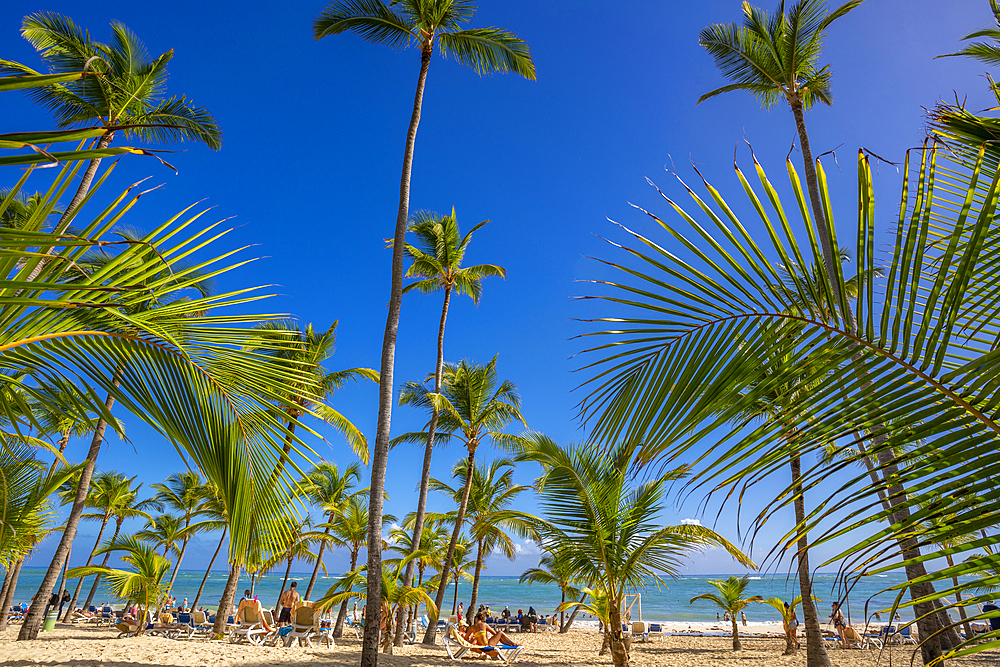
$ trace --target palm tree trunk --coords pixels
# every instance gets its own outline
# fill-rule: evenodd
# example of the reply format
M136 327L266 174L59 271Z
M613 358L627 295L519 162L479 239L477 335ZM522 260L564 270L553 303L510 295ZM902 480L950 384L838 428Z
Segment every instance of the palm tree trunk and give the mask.
M290 451L295 429L297 423L297 419L289 419L286 427L289 433L286 437L282 450L282 454L276 467L270 478L272 484L281 474L288 458L288 454Z
M290 568L294 559L289 557L287 564L286 570L274 610L276 618L280 612L280 604L281 598L285 590L290 573Z
M72 612L81 593L85 577L80 577L73 595L69 604L69 609L64 618L64 622L68 622L72 615ZM90 567L95 552L100 545L103 533L111 517L106 515L103 521L94 545L85 565Z
M258 573L254 572L251 576L251 581L250 594L253 598L255 594L255 586L258 577Z
M796 450L791 456L791 474L793 483L794 507L796 522L798 571L806 638L806 662L808 667L832 667L832 663L827 653L819 622L818 613L811 592L811 576L808 558L808 539L805 527L805 512L801 478L801 459Z
M314 586L317 580L319 570L322 564L322 560L326 542L325 538L320 543L315 566L304 596L303 600L309 600ZM324 535L328 535L330 531L329 525L324 531Z
M840 307L840 293L839 286L835 279L837 255L831 242L819 195L818 182L804 119L804 109L801 101L790 102L802 151L808 192L825 265L837 311ZM934 612L934 604L926 602L914 606L921 643L921 651L925 665L936 660L960 642L957 631L942 624L942 619ZM875 424L875 431L881 433L873 439L873 447L879 451L877 457L883 480L898 479L898 467L895 462L893 453L882 446L886 441L883 425ZM895 484L888 490L889 502L893 510L890 520L893 524L906 522L910 515L903 486ZM911 561L921 555L916 538L898 538L903 561ZM910 585L911 599L930 599L934 593L934 586L929 583ZM927 575L923 563L910 563L904 567L909 581L915 581ZM844 315L854 328L853 315L848 307ZM855 364L861 368L860 355L852 355ZM870 390L870 382L862 385L862 391Z
M459 577L457 572L454 577L454 591L453 604L452 615L456 615L457 613L458 596L459 588ZM436 624L436 618L435 621Z
M742 651L743 649L739 636L739 632L737 620L738 615L735 613L731 614L732 634L733 651Z
M206 585L207 580L210 574L211 570L224 542L228 527L227 525L224 529L222 537L212 558L209 564L202 582L196 595L192 603L192 609L197 609L197 605Z
M956 589L955 594L956 600L958 604L958 611L962 621L967 640L971 640L974 636L974 633L970 623L968 621L966 613L962 604L963 599L961 593L958 589L959 583L957 576L952 578L953 584ZM949 567L954 567L954 562L952 556L947 553L946 558Z
M13 604L15 597L16 588L23 559L21 559L9 566L5 578L3 590L0 594L0 632L5 631L7 626L9 609Z
M240 566L233 564L230 568L230 573L221 599L220 600L216 614L216 620L213 627L213 635L221 637L225 634L226 624L229 613L232 608L236 590L238 585L240 572Z
M470 603L466 612L467 622L470 626L475 613L478 598L478 589L480 581L483 562L484 558L483 549L483 540L481 537L477 542L477 559Z
M190 537L185 537L182 543L182 548L178 554L178 558L165 593L169 595L175 582L182 561L186 551L186 547L189 541Z
M68 429L62 433L62 436L59 442L59 453L62 454L67 447L71 431ZM59 458L55 458L50 467L47 475L47 479L51 478L55 471L59 462Z
M431 418L428 428L428 434L425 449L422 474L411 544L410 555L416 552L420 546L426 508L426 503L428 494L432 455L437 424L439 417L438 409L433 409ZM451 288L446 285L439 327L437 346L437 357L435 373L434 393L440 393L443 374L444 353L443 349L445 328L450 302ZM415 558L407 564L403 578L403 585L409 587L412 583L415 564ZM397 615L395 645L402 646L402 620L403 612L402 607Z
M579 612L580 608L578 605L571 613L565 624L562 625L559 632L561 633L567 633L572 625L576 617ZM581 597L579 602L582 606L588 596L585 592Z
M83 609L87 609L93 600L97 590L101 577L100 573L96 576L91 589L86 600L82 606ZM122 521L116 521L116 528L110 542L113 544L119 534L122 523ZM106 567L110 559L111 551L105 553L105 556L101 565L102 567ZM75 600L70 605L70 609L67 613L67 620L72 612Z
M455 525L441 574L441 578L435 599L435 609L441 609L447 584L447 579L453 561L458 540L462 529L473 479L474 459L474 450L468 453L468 461L466 479ZM434 645L436 640L436 615L432 615L422 643L428 645Z
M628 651L625 646L622 630L622 623L619 600L615 600L611 602L610 615L610 623L611 627L608 629L610 634L610 648L614 666L617 667L628 667L629 661Z
M394 386L393 382L394 360L402 295L404 240L408 216L410 181L415 141L420 118L423 95L431 57L432 44L426 44L421 53L421 65L405 147L400 185L400 192L392 253L391 286L388 314L384 336L380 369L379 406L376 439L373 455L370 489L368 551L369 592L366 602L366 614L371 618L378 618L380 606L382 561L381 556L382 534L383 497L387 464ZM360 667L376 667L379 635L379 623L366 623ZM434 641L434 634L430 635L430 642Z
M99 419L79 482L76 496L60 540L49 566L35 595L28 613L18 634L18 641L36 639L42 623L44 610L76 534L79 521L84 509L85 502L107 424L104 419ZM110 411L116 400L109 393L105 403L106 410ZM112 383L117 387L119 383L117 371Z
M333 632L334 638L340 638L343 634L343 629L347 612L348 600L345 599L342 603L341 607L338 613ZM358 551L354 550L351 554L350 567L350 571L353 572L357 566Z
M564 586L561 586L560 589L561 595L560 612L560 622L559 626L561 631L563 626L565 622L565 613L562 607L565 603L566 599L566 590Z

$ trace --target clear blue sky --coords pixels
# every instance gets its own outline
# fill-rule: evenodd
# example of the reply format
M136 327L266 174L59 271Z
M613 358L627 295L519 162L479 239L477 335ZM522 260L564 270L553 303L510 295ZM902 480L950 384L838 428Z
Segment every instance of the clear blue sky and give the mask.
M738 20L739 0L684 3L648 0L560 2L482 0L475 25L496 25L512 30L530 44L539 75L536 83L505 75L484 78L437 57L430 68L414 164L411 209L456 210L464 229L488 217L493 222L479 233L466 261L496 263L508 269L508 280L489 279L479 308L460 298L450 311L446 358L485 361L498 353L500 375L519 384L529 425L562 441L583 439L576 412L580 341L570 339L585 329L573 320L597 312L571 298L589 292L584 280L607 275L588 257L621 258L595 235L621 239L606 216L662 239L630 201L668 217L669 211L644 178L674 188L663 167L672 161L685 176L693 160L713 183L738 201L741 195L731 169L733 150L746 136L775 181L783 181L783 158L795 136L791 115L782 107L764 113L749 95L735 93L695 106L699 94L723 84L711 60L696 43L699 30L710 22ZM390 256L382 240L393 232L403 145L419 63L418 50L392 51L346 35L313 42L310 29L322 1L138 3L6 0L0 7L0 57L38 66L37 55L17 34L22 15L38 11L62 12L106 40L109 20L118 19L137 32L154 55L174 48L169 93L186 94L213 112L225 134L220 153L188 143L168 159L181 170L177 177L151 160L134 158L121 165L102 197L146 176L166 187L143 199L127 220L146 230L189 204L205 198L213 219L236 216L228 246L257 245L248 252L267 258L225 279L220 288L275 283L282 295L265 304L268 312L288 312L323 329L338 318L338 348L329 368L377 367L388 298ZM807 118L815 154L836 148L842 171L827 165L843 235L854 226L856 181L853 160L860 145L894 161L924 138L924 108L956 93L977 110L989 105L981 66L965 59L933 59L956 48L958 37L990 20L987 0L870 0L831 30L824 57L832 65L835 106L811 111ZM440 297L415 294L404 299L396 366L396 382L422 377L432 368ZM130 442L110 441L98 463L153 483L184 466L174 450L133 417L125 416ZM401 515L414 509L421 454L416 448L394 450L388 469L388 511ZM378 400L374 386L350 386L336 395L332 403L373 439ZM6 94L0 132L49 127L47 116L23 98ZM890 225L901 179L894 169L882 167L877 184L883 226ZM330 443L314 443L321 455L340 464L351 461L350 449L331 430L322 428ZM190 546L184 568L204 566L218 538L208 537ZM418 429L424 417L408 408L394 409L393 434ZM730 560L712 552L692 565L692 573L733 570ZM529 554L512 563L493 559L488 575L519 573L535 563ZM462 451L444 447L435 453L434 475L444 478ZM85 558L97 529L86 525L77 538L73 565ZM665 523L697 516L695 502L663 513ZM727 512L716 527L734 540L736 524ZM31 565L48 564L52 539L41 546ZM765 531L754 554L766 552L774 535ZM73 442L69 457L82 458L85 443ZM531 483L533 468L518 470L521 483ZM339 553L330 570L345 567ZM432 509L447 508L435 497Z

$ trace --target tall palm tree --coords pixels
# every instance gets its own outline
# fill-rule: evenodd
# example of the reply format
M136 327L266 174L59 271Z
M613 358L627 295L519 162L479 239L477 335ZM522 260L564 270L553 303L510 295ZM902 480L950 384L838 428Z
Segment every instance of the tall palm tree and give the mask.
M394 228L390 295L380 368L379 412L371 482L368 566L371 571L381 571L380 556L382 497L389 445L394 382L393 372L395 350L402 296L404 240L409 211L411 168L426 79L435 44L445 57L450 57L481 74L496 72L514 72L531 80L535 80L535 69L527 44L511 33L497 28L466 28L477 10L472 0L403 0L387 3L382 0L332 0L314 22L313 28L315 39L352 31L366 41L398 49L412 44L419 47L421 63L410 121L404 150L397 215ZM366 629L362 660L363 667L374 667L377 660L377 633L375 629ZM374 614L378 610L373 597L368 612Z
M521 493L528 488L513 482L513 462L507 459L500 458L487 465L476 465L473 470L465 521L468 533L476 546L476 560L471 599L467 611L467 622L471 625L478 598L478 590L485 559L493 553L500 553L512 561L516 556L515 545L508 532L523 538L536 536L532 527L537 518L531 515L510 509ZM459 460L453 468L453 477L461 485L455 488L437 479L431 479L431 489L449 495L456 504L461 502L468 472L467 461Z
M611 651L615 667L625 667L628 663L628 651L623 641L621 609L626 591L653 583L663 584L662 574L677 576L682 561L691 551L712 546L724 548L740 565L755 568L753 562L715 531L699 525L661 526L656 519L669 481L678 478L680 473L671 471L632 487L630 472L636 461L637 443L616 444L608 448L591 445L575 445L563 448L543 434L531 433L518 443L517 461L535 461L542 466L542 474L534 483L547 519L536 522L542 548L573 561L577 577L594 582L593 605L603 598L607 601ZM561 609L581 606L575 601L561 605Z
M106 130L96 141L96 149L108 148L118 130L130 138L155 142L198 141L217 151L221 146L221 131L208 110L195 106L185 96L168 98L164 96L168 75L167 66L173 55L173 49L152 60L143 42L125 25L116 21L111 23L112 39L108 44L92 40L89 31L75 24L71 18L55 13L40 13L24 17L21 35L38 51L50 74L81 72L85 70L100 73L71 82L30 89L27 94L53 113L60 128L96 125ZM97 158L90 161L75 193L55 228L56 234L64 231L89 190L102 159ZM0 74L40 74L31 68L15 62L0 60Z
M87 566L70 569L68 576L84 576L95 574L107 577L113 592L118 598L135 602L140 608L139 618L144 618L147 611L155 606L166 594L162 581L171 566L170 561L156 553L155 547L132 536L127 536L115 542L108 543L99 549L97 553L107 553L111 551L125 551L120 560L133 567L129 570L112 569L106 566ZM142 634L146 626L140 622L138 634Z
M487 365L481 365L465 360L457 364L446 364L441 393L434 393L422 384L411 382L405 384L400 397L400 404L435 404L440 412L439 424L441 432L436 438L446 441L456 439L464 444L468 453L465 480L452 535L435 599L434 609L440 609L448 582L448 573L456 544L463 528L473 477L476 450L482 442L508 443L516 439L502 431L514 420L526 425L520 410L520 399L514 382L499 380L496 370L496 356ZM421 432L401 435L394 442L425 442L428 434ZM430 632L430 626L423 641L433 646L437 632Z
M116 510L127 498L131 491L131 485L135 478L130 479L115 471L104 471L95 476L85 502L85 506L97 511L81 515L81 520L100 522L100 527L93 547L84 566L90 566L97 550L100 546L105 529L114 515ZM71 479L60 488L59 496L63 503L71 503L76 496L77 484ZM83 587L82 577L78 582L70 603L70 614L75 606Z
M406 255L414 261L405 276L419 279L403 288L403 294L415 289L426 294L443 291L444 295L437 340L437 355L434 378L434 393L441 393L444 359L444 335L452 291L467 295L478 305L482 292L482 280L490 276L506 277L506 272L502 267L486 264L465 267L461 266L473 234L489 221L480 222L462 237L460 233L454 208L449 217L423 211L412 215L408 230L416 239L415 244L405 244ZM418 549L421 543L435 433L439 416L438 410L432 405L426 440L421 481L411 543L411 548ZM412 582L416 560L411 560L405 567L403 581L408 587ZM396 620L396 645L401 647L404 627L401 615Z
M717 66L731 83L702 95L699 102L726 92L744 90L754 95L766 109L781 99L788 103L793 113L802 153L810 203L834 302L842 303L834 267L837 248L833 243L821 199L815 167L805 123L805 112L816 102L832 104L830 67L817 64L826 31L834 21L858 7L864 0L850 0L831 12L827 12L825 0L795 0L786 13L784 0L772 15L744 0L742 5L744 16L743 24L712 24L700 32L699 42L714 58Z
M178 513L182 523L181 536L181 547L178 552L177 559L166 590L168 595L176 579L189 542L194 533L191 529L193 519L200 514L205 500L210 492L197 472L189 471L171 474L164 483L154 483L150 487L157 492L155 499L157 504Z
M205 484L205 495L201 505L200 518L198 532L212 532L221 530L222 534L216 549L207 567L206 572L191 605L192 609L196 609L199 601L204 591L209 575L225 541L229 527L229 519L225 504L221 498L218 486L211 482Z
M112 543L116 542L123 524L126 520L140 518L151 520L148 509L160 509L161 507L158 501L153 498L142 500L137 500L142 483L123 491L119 496L112 514L115 524L115 531L108 542ZM94 598L102 575L97 574L87 597L82 606L84 609L88 609ZM105 553L105 557L100 566L107 566L110 556L110 551ZM67 622L70 617L75 602L71 602L70 608L67 612ZM135 478L132 478L129 482L133 482Z
M398 527L391 530L386 551L398 553L400 557L386 558L382 561L387 565L395 566L401 564L409 565L415 562L416 586L422 586L425 572L435 552L444 550L450 535L447 529L430 520L425 523L424 529L421 533L419 543L414 544L414 534L403 528ZM404 633L408 632L412 621L418 615L418 610L413 607L408 610L404 609L397 613L396 623L397 645L401 644ZM416 514L409 514L403 524L407 527L414 527Z
M327 519L324 535L329 535L336 519L350 497L365 493L362 491L354 491L355 484L360 480L360 465L355 462L346 467L342 473L333 462L322 461L315 466L300 483L311 503L320 509L322 515ZM309 599L317 579L326 543L326 539L321 539L316 564L303 598Z
M564 555L550 553L546 553L540 557L538 565L525 571L519 578L519 583L539 583L557 586L561 594L561 605L566 602L568 596L572 598L580 595L581 591L573 585L576 579L572 564ZM560 633L566 632L568 628L565 619L565 610L560 610Z
M356 569L360 551L366 544L369 519L367 502L363 493L356 493L348 496L343 500L337 512L335 521L331 518L332 525L326 524L326 532L332 545L348 549L350 567L348 571L352 572ZM334 627L333 635L336 639L342 636L344 623L346 619L348 600L344 599L342 603ZM387 514L383 516L383 527L397 520L394 516Z
M717 589L717 593L704 593L690 599L691 604L698 600L706 600L714 603L729 615L732 626L732 635L733 651L742 651L742 644L739 638L738 621L739 613L752 603L764 601L762 597L758 595L744 597L749 584L748 578L732 575L724 580L708 580L707 582Z
M303 330L289 322L268 322L256 327L262 343L261 347L250 348L250 352L262 355L282 369L305 368L308 381L286 384L281 391L287 394L287 402L276 406L286 420L288 433L280 459L274 473L275 479L279 476L285 465L293 443L295 429L303 415L310 414L319 418L343 434L358 457L367 464L369 452L366 439L356 426L337 411L323 402L348 381L365 379L378 383L378 373L372 369L358 368L327 372L322 365L334 354L336 338L335 332L338 322L334 322L325 332L317 333L311 323Z

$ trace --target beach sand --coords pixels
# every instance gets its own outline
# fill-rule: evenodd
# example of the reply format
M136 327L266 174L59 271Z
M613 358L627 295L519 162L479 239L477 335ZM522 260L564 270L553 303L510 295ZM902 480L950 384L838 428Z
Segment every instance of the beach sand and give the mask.
M155 665L219 667L310 664L343 667L358 665L361 642L352 635L339 640L335 648L273 648L204 640L178 641L157 637L118 639L114 629L59 625L54 632L40 634L41 639L31 642L15 642L19 626L15 625L0 635L0 664L10 667L69 665L75 667L151 667ZM745 650L737 654L731 650L731 639L722 637L667 637L662 641L633 644L632 663L635 667L711 667L737 664L743 667L796 667L805 665L805 651L789 657L782 656L784 641L774 637L747 637L743 639ZM596 632L580 629L562 635L552 632L516 636L526 647L517 662L556 666L612 664L610 656L597 656L601 639ZM395 656L380 654L379 664L395 667L419 667L450 664L442 645L432 648L415 645L396 649ZM839 667L875 666L879 657L877 652L837 649L830 652L833 663ZM1000 664L1000 651L989 651L974 657L955 660L948 664L975 667ZM880 664L909 664L912 648L894 647L891 656L883 653Z

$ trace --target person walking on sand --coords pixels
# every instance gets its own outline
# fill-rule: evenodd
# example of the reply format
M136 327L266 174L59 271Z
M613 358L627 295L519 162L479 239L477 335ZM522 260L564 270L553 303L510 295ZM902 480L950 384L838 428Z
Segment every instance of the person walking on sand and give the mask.
M279 599L279 604L281 608L278 620L278 625L291 624L291 615L294 604L299 600L299 595L296 590L298 582L294 581L290 583L290 588L283 592Z
M742 624L745 628L747 625L747 619L745 613L746 612L741 612L741 616Z
M791 607L787 601L784 604L786 611L784 615L786 617L785 626L786 624L785 631L791 638L794 644L796 651L801 647L797 638L797 630L799 623L794 607Z
M846 636L846 631L847 625L843 615L840 609L839 603L835 602L832 605L832 612L830 618L841 639L843 647L845 649L849 648Z

